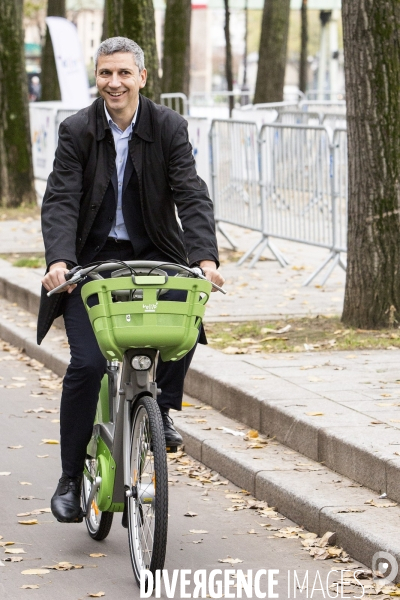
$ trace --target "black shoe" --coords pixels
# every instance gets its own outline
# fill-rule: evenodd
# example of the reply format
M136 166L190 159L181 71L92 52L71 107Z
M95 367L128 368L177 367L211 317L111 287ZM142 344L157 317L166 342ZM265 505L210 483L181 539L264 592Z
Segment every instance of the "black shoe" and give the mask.
M173 421L169 414L169 409L160 409L163 422L165 438L166 443L167 447L170 446L178 446L182 444L183 440L180 434L176 430L173 426Z
M64 522L68 523L75 522L82 522L84 515L80 505L80 499L82 480L82 476L74 477L70 477L63 472L56 490L51 500L51 510L53 514L59 522Z

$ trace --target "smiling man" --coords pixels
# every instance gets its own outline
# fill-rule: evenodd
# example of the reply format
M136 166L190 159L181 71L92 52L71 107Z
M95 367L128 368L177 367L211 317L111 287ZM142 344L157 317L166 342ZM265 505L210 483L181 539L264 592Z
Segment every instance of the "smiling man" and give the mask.
M147 82L143 51L134 41L117 36L104 41L95 54L95 75L100 97L90 106L61 122L53 170L49 177L42 207L42 227L48 269L44 278L38 324L38 344L42 341L56 316L63 315L71 353L71 361L63 382L60 417L62 475L51 503L52 512L60 522L81 522L80 491L87 444L90 440L101 381L106 369L106 362L99 349L80 295L80 288L72 285L64 292L47 298L46 292L66 281L64 275L69 268L98 260L155 260L201 266L207 278L220 286L225 282L218 271L218 255L212 204L206 185L197 175L187 131L187 122L175 112L154 103L139 93ZM169 415L169 408L181 410L184 378L195 350L178 362L157 364L157 381L162 390L158 400L163 420L166 441L173 446L183 442ZM181 225L176 221L176 208Z

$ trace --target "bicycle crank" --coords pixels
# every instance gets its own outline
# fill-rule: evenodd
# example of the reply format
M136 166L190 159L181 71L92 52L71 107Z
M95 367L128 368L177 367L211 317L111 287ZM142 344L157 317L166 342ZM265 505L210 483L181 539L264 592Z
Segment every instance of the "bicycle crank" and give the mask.
M89 515L92 505L94 497L98 490L101 484L102 480L101 476L97 476L92 484L88 500L86 504L86 509L84 515L86 517Z

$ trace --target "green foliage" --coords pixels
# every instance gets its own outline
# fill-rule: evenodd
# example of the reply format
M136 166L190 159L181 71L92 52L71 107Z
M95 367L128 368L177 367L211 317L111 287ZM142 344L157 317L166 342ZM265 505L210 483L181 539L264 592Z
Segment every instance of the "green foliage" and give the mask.
M46 263L44 257L24 257L18 259L13 262L13 266L17 267L40 268L44 268L46 267Z
M47 0L24 0L23 9L23 13L25 18L32 19L32 20L37 18L39 12L46 9L47 4Z

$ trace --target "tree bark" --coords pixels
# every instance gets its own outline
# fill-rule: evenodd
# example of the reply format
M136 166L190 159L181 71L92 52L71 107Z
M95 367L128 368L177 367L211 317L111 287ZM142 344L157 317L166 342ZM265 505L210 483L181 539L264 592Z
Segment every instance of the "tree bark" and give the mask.
M22 0L3 0L0 15L0 164L0 200L1 206L17 206L24 204L34 203L36 199L33 181L33 174L31 154L31 144L29 128L28 95L27 77L25 70L24 43L24 34L22 26Z
M395 0L343 0L342 8L344 43L348 133L349 196L348 219L348 257L343 322L351 326L369 329L391 325L400 320L400 82L400 4Z
M109 37L109 29L108 22L110 9L109 8L109 4L110 0L104 0L103 24L102 28L102 32L101 41L103 41Z
M187 96L189 96L190 75L190 40L191 18L191 0L167 0L166 7L164 34L163 67L162 90L165 93L183 92Z
M226 54L225 69L227 85L227 90L231 92L233 91L233 83L232 60L232 52L230 34L230 19L229 0L224 0L225 16L225 23L224 30L225 34L226 50ZM234 106L234 100L233 96L229 96L229 115L230 117Z
M301 47L300 58L299 81L299 88L304 94L307 90L308 70L308 23L307 4L307 0L302 0L301 15Z
M279 102L283 100L283 92L285 75L290 12L290 0L265 0L263 13L258 66L254 103Z
M42 65L41 80L42 90L41 101L50 101L61 100L61 95L56 67L52 42L48 27L46 27L46 35L42 55ZM66 14L65 4L65 0L48 0L47 17L54 16L65 18Z
M143 49L145 57L145 63L148 74L146 87L141 90L141 93L157 103L159 101L160 91L160 80L158 72L159 66L155 33L155 21L153 4L153 0L109 0L109 13L108 24L110 37L121 36L129 38L133 40Z

